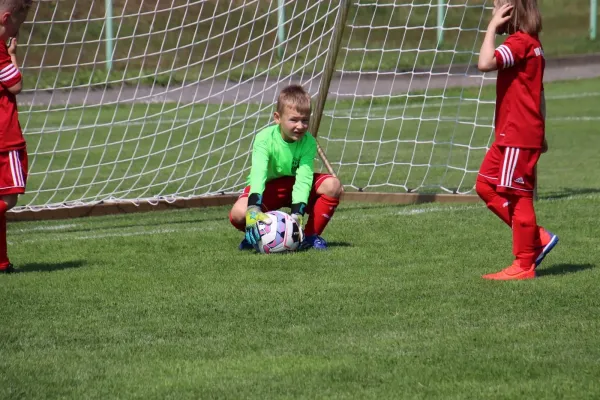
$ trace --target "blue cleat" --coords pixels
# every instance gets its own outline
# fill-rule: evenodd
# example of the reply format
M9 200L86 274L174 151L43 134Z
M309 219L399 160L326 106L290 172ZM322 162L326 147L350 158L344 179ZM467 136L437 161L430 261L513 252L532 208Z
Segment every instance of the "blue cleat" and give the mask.
M550 251L555 247L559 240L558 236L542 228L540 230L540 235L549 242L540 249L540 253L537 257L535 261L535 267L539 266L543 260Z
M327 248L327 242L321 237L315 234L310 236L305 237L305 238L301 244L300 248L302 249L306 249L313 248L319 250L326 250Z
M253 250L254 248L255 247L251 244L244 238L241 242L239 246L239 250L241 251L248 250Z

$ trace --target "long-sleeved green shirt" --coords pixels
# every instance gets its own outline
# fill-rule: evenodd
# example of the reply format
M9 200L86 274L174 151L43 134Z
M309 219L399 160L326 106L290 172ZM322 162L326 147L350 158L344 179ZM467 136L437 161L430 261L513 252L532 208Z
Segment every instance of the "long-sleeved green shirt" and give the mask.
M315 139L310 133L306 132L302 139L296 142L289 143L283 140L279 125L273 125L262 130L255 136L252 153L252 164L248 182L250 186L250 194L256 193L260 195L264 192L266 182L285 176L296 176L292 192L292 204L307 203L312 186L314 167L314 162L317 152L317 144Z

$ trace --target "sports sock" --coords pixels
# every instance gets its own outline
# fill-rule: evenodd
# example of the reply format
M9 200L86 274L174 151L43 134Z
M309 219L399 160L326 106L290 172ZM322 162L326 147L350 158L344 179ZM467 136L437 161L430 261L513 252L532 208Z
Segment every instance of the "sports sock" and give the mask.
M305 236L317 235L321 235L327 225L334 214L337 206L339 205L339 198L325 195L320 195L316 201L314 206L310 213L309 218L304 229Z
M484 181L477 180L476 185L476 191L480 198L485 202L487 207L505 223L510 227L513 228L513 223L515 202L522 197L514 196L508 196L506 197L497 193L496 186ZM539 248L542 244L540 237L543 228L539 227L535 230L535 246Z
M539 229L536 222L536 217L532 198L528 197L523 197L511 196L514 202L513 227L513 252L515 256L520 262L522 267L526 268L535 262L535 255L536 239L539 243Z
M8 254L7 253L6 222L6 217L7 205L4 201L0 200L0 270L3 270L7 268L9 264Z

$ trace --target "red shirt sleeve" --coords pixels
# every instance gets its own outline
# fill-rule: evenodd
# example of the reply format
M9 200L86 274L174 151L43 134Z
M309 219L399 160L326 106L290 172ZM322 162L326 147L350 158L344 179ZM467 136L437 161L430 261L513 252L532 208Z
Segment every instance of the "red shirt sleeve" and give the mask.
M22 77L20 72L18 68L13 64L11 59L6 45L4 42L0 41L0 84L5 88L9 88L15 85L21 81Z
M495 49L495 55L498 69L506 69L518 64L526 58L528 47L527 41L518 33L510 35L502 45Z

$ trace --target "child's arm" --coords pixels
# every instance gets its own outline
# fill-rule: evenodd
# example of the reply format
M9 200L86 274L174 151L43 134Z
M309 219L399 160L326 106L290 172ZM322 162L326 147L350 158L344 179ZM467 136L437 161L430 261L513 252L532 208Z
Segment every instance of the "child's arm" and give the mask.
M262 203L262 193L264 192L268 173L269 156L269 147L267 141L259 134L255 139L252 150L252 162L249 183L250 187L249 200L249 206L258 205L259 207Z
M19 79L17 83L7 88L9 92L15 95L19 94L22 90L22 79L20 79L20 72L18 69L18 62L16 53L17 51L17 38L10 38L10 44L8 47L8 54L10 55L11 61L14 67L12 71L7 71L7 80L12 77L9 75L17 74L19 75Z
M314 160L317 154L316 140L309 140L300 159L299 165L296 171L296 177L292 193L292 199L291 214L302 228L303 222L303 217L305 213L305 208L309 198L313 183L314 171ZM305 133L308 135L311 133Z
M488 26L480 51L478 63L478 69L483 72L493 71L498 69L495 53L495 38L498 27L503 25L511 19L513 13L511 13L513 6L509 4L505 4L495 12Z
M260 239L257 223L260 221L268 225L271 223L269 216L262 212L262 195L264 191L268 172L269 152L267 143L264 137L259 134L255 139L252 152L252 165L250 175L250 191L248 199L248 205L246 213L246 239L251 245L256 245Z

